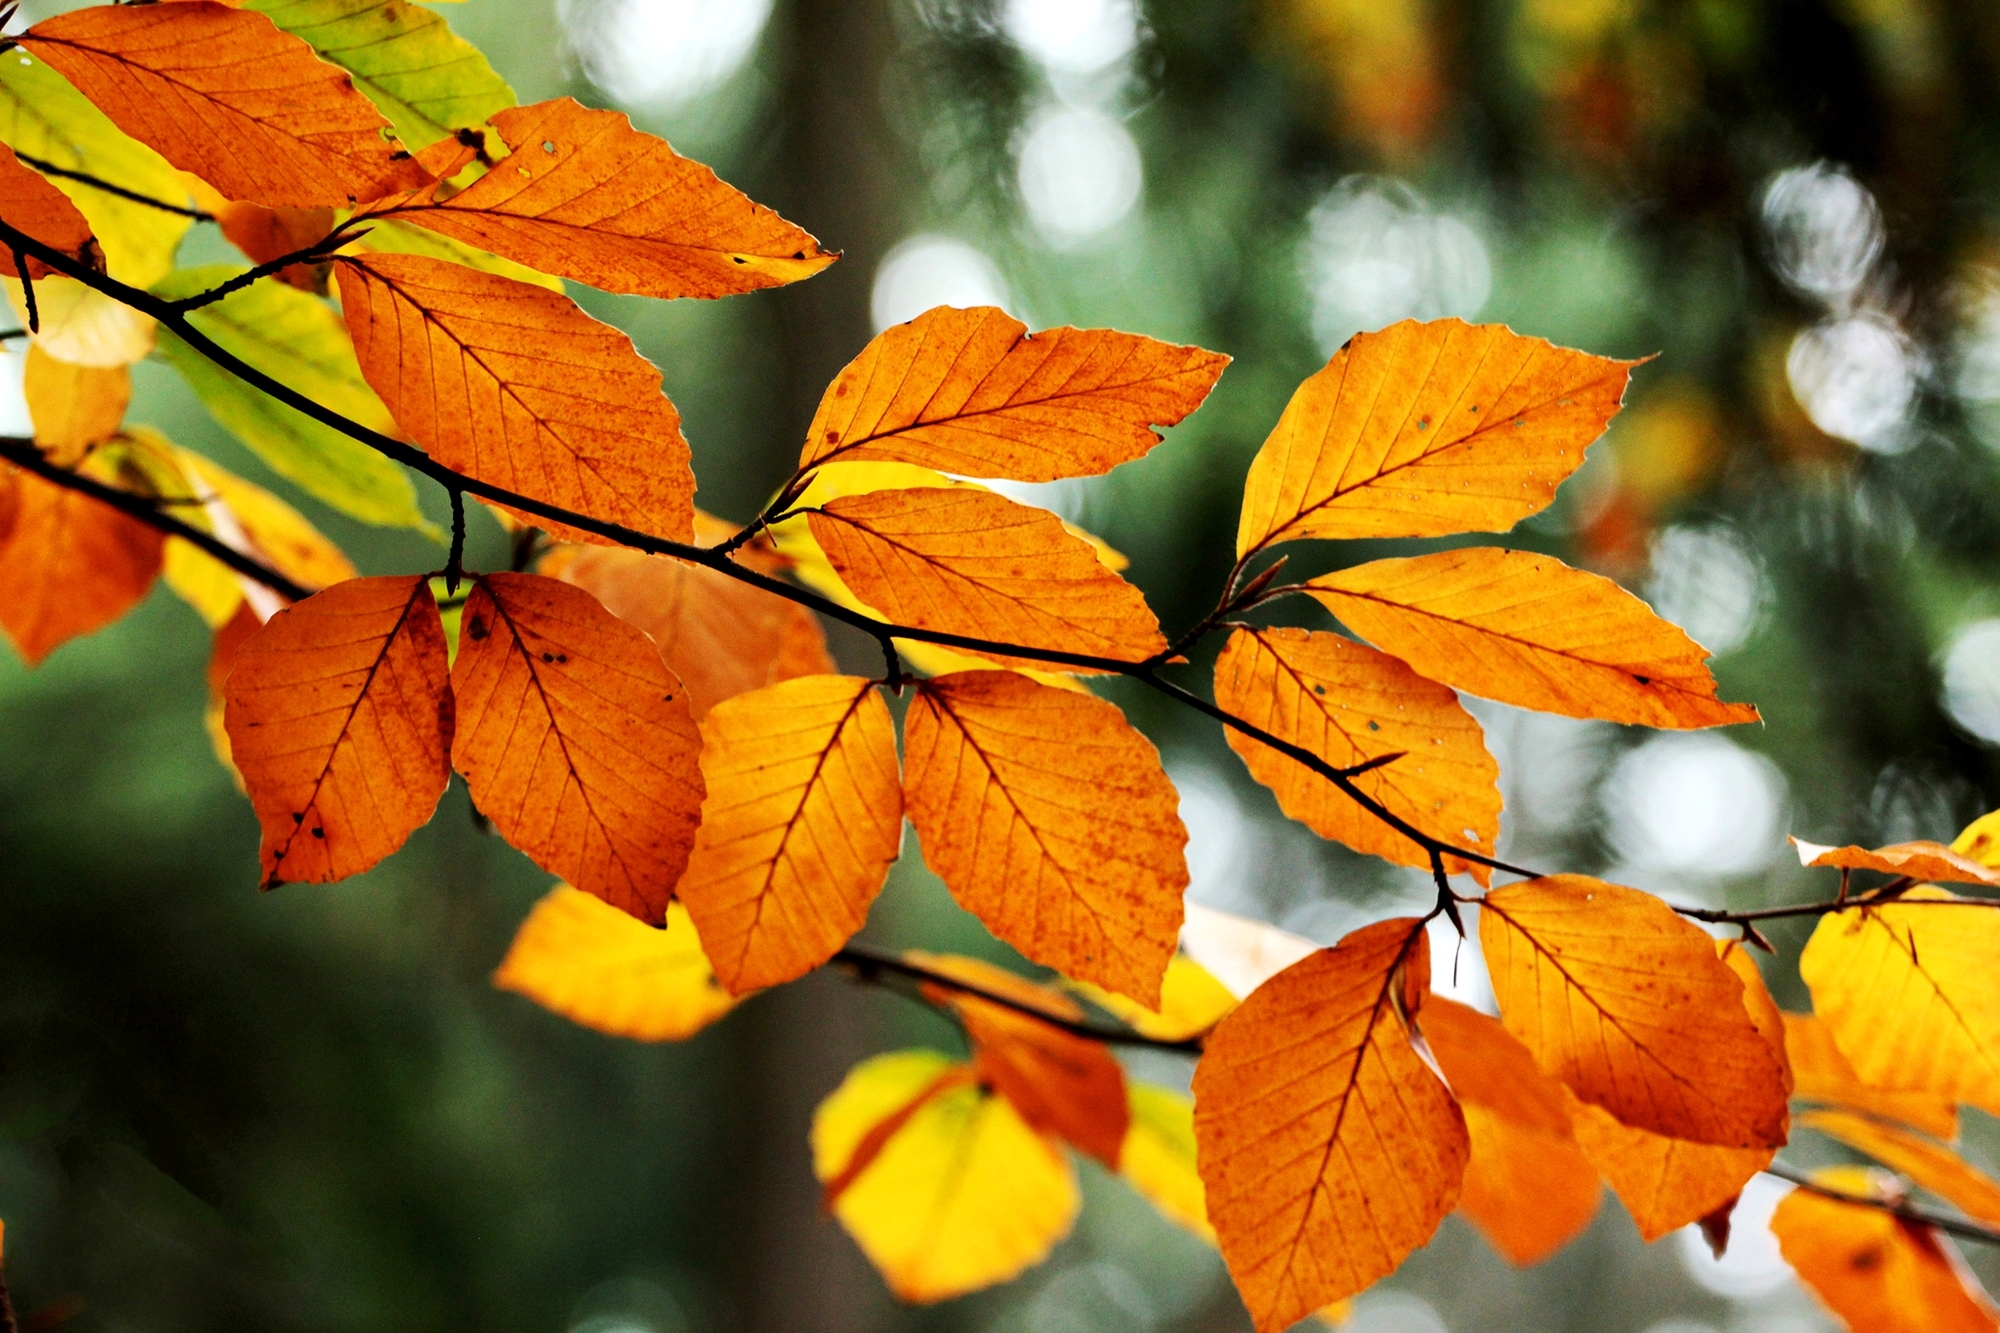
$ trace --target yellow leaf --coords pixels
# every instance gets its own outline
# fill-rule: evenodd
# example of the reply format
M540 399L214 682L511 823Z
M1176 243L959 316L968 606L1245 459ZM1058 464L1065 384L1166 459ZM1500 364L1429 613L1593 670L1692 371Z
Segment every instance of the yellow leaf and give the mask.
M1426 679L1395 658L1340 636L1289 628L1234 630L1216 664L1215 699L1222 708L1342 769L1387 756L1400 756L1352 779L1363 792L1418 829L1450 843L1491 850L1497 843L1501 808L1497 764L1486 749L1481 728L1446 687ZM1428 868L1428 851L1357 804L1330 781L1256 740L1226 728L1226 738L1257 780L1273 790L1285 812L1323 836L1401 864ZM1484 885L1491 872L1457 857L1445 858L1449 873L1470 872Z
M918 687L905 718L905 780L908 815L921 837L924 859L959 901L999 936L1036 962L1150 1005L1158 1003L1160 982L1173 952L1188 878L1177 794L1160 765L1157 751L1109 702L1054 690L1010 672L980 671L935 678Z
M1786 1079L1780 1058L1744 1009L1742 980L1717 955L1711 939L1650 894L1579 875L1559 875L1509 885L1491 892L1482 902L1479 932L1504 1024L1530 1049L1542 1069L1631 1127L1695 1142L1742 1148L1777 1147L1785 1141Z
M117 432L132 395L130 372L125 366L99 367L77 366L57 360L38 342L29 343L22 386L34 428L34 438L49 460L60 466L73 466L89 447Z
M1154 1204L1169 1220L1213 1244L1216 1234L1207 1219L1203 1187L1197 1167L1192 1099L1169 1090L1135 1082L1128 1082L1130 1124L1118 1162L1119 1171L1135 1190Z
M1829 1136L1909 1178L1919 1186L1951 1202L1968 1215L1983 1222L2000 1225L2000 1183L1973 1167L1947 1146L1911 1131L1849 1111L1811 1111L1801 1115L1799 1123Z
M1246 997L1266 981L1319 949L1318 944L1258 921L1188 902L1180 941L1188 956L1216 977L1238 1000Z
M1355 337L1296 392L1248 473L1237 543L1239 557L1294 539L1427 536L1473 531L1502 531L1546 506L1618 409L1633 364L1559 348L1496 325L1470 326L1454 318L1422 323L1410 320Z
M723 985L736 994L793 980L820 965L859 930L901 847L903 805L893 721L872 681L823 674L783 682L722 702L703 721L702 773L707 790L695 846L675 892L700 925Z
M738 1002L718 985L688 910L678 902L669 906L664 929L646 925L594 896L559 884L536 905L519 929L494 978L495 986L518 993L581 1025L609 1035L651 1042L684 1040L727 1013Z
M1224 1257L1260 1333L1276 1333L1327 1304L1363 1290L1426 1242L1456 1202L1469 1151L1465 1123L1448 1090L1415 1051L1405 1029L1429 990L1426 936L1420 921L1399 918L1364 928L1301 961L1265 984L1215 1029L1194 1075L1195 1129L1208 1208Z
M1235 995L1209 972L1185 953L1178 953L1170 960L1162 982L1160 1003L1157 1011L1087 982L1072 981L1067 983L1077 992L1108 1011L1142 1035L1163 1041L1180 1041L1195 1037L1209 1030L1238 1003Z
M1409 558L1377 561L1309 581L1311 594L1353 631L1433 679L1480 697L1559 714L1667 728L1695 728L1759 720L1754 707L1720 702L1701 646L1608 579L1569 568L1550 556L1495 548L1468 548Z
M1060 1148L1028 1126L1006 1099L962 1083L929 1098L907 1118L833 1203L833 1211L901 1300L927 1304L1005 1281L1042 1259L1071 1228L1081 1202L1072 1167ZM924 1050L882 1055L858 1065L815 1112L812 1140L815 1173L823 1183L840 1176L872 1130L923 1094L953 1067L947 1058Z
M1802 954L1799 967L1819 1017L1862 1083L1887 1090L1926 1092L2000 1114L2000 969L2000 909L1921 885L1896 902L1823 916Z
M1884 1090L1863 1083L1837 1047L1824 1021L1812 1015L1783 1014L1788 1058L1795 1077L1795 1094L1805 1101L1822 1103L1904 1123L1947 1141L1958 1136L1957 1109L1950 1100L1932 1093Z
M72 365L102 368L121 367L142 360L154 349L156 330L154 320L70 278L52 274L34 282L40 328L33 341L55 359ZM10 278L1 280L21 327L28 323L24 292L21 283Z
M2000 866L2000 809L1980 817L1967 826L1951 844L1951 850L1989 867Z

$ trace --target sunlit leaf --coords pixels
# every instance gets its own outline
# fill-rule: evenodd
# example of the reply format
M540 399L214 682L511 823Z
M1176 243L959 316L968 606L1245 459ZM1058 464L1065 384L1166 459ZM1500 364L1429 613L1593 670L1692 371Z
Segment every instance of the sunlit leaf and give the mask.
M1209 1030L1239 1002L1233 992L1186 953L1177 953L1170 961L1162 981L1159 1007L1155 1010L1086 982L1069 982L1072 989L1118 1017L1141 1035L1164 1041L1180 1041L1195 1037Z
M1246 997L1266 981L1320 948L1314 942L1261 922L1191 902L1185 903L1185 918L1181 932L1181 943L1188 956L1212 974L1238 999Z
M1915 879L2000 886L2000 872L1934 841L1914 841L1870 850L1858 846L1830 847L1808 842L1791 837L1802 866L1868 870Z
M0 219L20 232L82 263L98 251L87 220L68 198L47 179L20 163L11 148L0 142ZM18 278L22 276L12 247L0 247L0 274ZM26 255L26 275L31 279L41 278L50 271L45 261Z
M1972 1166L1948 1146L1909 1130L1848 1111L1822 1110L1803 1113L1798 1122L1875 1159L1879 1163L1903 1175L1930 1192L1944 1198L1975 1219L2000 1226L2000 1183Z
M22 388L33 425L35 441L49 459L61 466L73 466L90 446L114 434L123 420L132 392L130 372L125 366L103 367L76 366L56 359L35 342L28 347Z
M1189 1097L1147 1084L1128 1082L1130 1124L1117 1167L1122 1176L1169 1219L1212 1244L1216 1234L1208 1222L1201 1179L1197 1166L1192 1101Z
M1795 1077L1795 1095L1804 1100L1852 1110L1902 1123L1947 1141L1955 1138L1958 1132L1957 1109L1949 1099L1930 1092L1884 1090L1863 1083L1837 1047L1824 1021L1812 1015L1783 1014L1788 1058Z
M55 274L34 281L39 328L33 339L46 353L66 363L90 367L116 367L132 364L146 357L154 349L156 328L153 319L75 280ZM19 325L30 323L22 283L10 278L0 278Z
M67 640L96 631L116 620L144 597L162 567L162 537L157 530L79 493L24 472L14 478L11 530L0 547L0 628L32 667ZM86 459L80 470L115 485L94 459Z

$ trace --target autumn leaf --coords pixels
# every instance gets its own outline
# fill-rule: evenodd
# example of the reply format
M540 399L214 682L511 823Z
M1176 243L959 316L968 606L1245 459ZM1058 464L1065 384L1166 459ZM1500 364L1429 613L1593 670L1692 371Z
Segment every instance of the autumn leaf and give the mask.
M1128 1082L1130 1126L1119 1158L1118 1171L1136 1191L1153 1203L1167 1219L1213 1244L1216 1234L1207 1219L1204 1191L1197 1166L1197 1147L1193 1125L1194 1103L1187 1096L1142 1083Z
M1930 1092L1884 1090L1863 1083L1837 1047L1824 1021L1812 1015L1783 1014L1788 1059L1795 1077L1795 1095L1801 1099L1903 1123L1944 1140L1956 1139L1958 1130L1957 1110L1951 1101Z
M1787 1089L1783 1065L1743 1008L1741 981L1717 955L1709 938L1652 895L1580 875L1557 875L1501 887L1483 898L1479 931L1504 1025L1529 1048L1543 1070L1629 1126L1680 1139L1739 1149L1783 1145Z
M1992 965L2000 953L2000 909L1921 885L1896 902L1824 915L1800 957L1799 972L1812 994L1815 1011L1863 1084L1891 1090L1925 1092L2000 1114L2000 974Z
M949 1081L954 1063L930 1051L904 1051L878 1056L855 1067L815 1113L811 1135L815 1174L824 1183L840 1178L873 1129L922 1099L832 1202L832 1210L902 1301L929 1303L1005 1281L1042 1259L1071 1228L1081 1202L1072 1166L1058 1146L1029 1127L1007 1100L966 1082Z
M670 670L683 681L697 722L723 700L799 677L836 672L815 614L803 606L691 562L605 546L579 546L544 560L540 570L590 592L617 616L647 633Z
M1468 548L1409 558L1381 560L1313 579L1307 586L1312 595L1349 628L1426 676L1483 698L1565 715L1668 728L1695 728L1759 720L1754 707L1720 702L1701 646L1608 579L1569 568L1550 556L1491 548Z
M190 3L148 6L99 5L44 20L15 40L64 76L124 131L154 149L177 167L200 176L228 197L270 205L345 205L421 185L428 175L381 133L388 124L342 71L319 60L306 43L281 31L263 15L198 0Z
M1069 989L1107 1010L1144 1037L1170 1042L1185 1041L1202 1035L1239 1003L1230 989L1187 954L1178 952L1170 961L1161 983L1161 999L1156 1010L1087 982L1068 981Z
M325 883L365 871L402 846L412 832L429 820L449 781L453 710L445 641L428 579L420 575L348 580L277 614L239 650L226 689L226 721L233 757L261 823L264 887L290 882Z
M924 681L912 698L905 720L905 784L908 815L921 837L924 859L962 905L1031 960L1151 1006L1158 1003L1160 981L1173 951L1188 879L1177 796L1152 745L1110 703L1045 687L1014 673L980 670Z
M811 236L719 180L709 168L679 156L662 140L635 130L622 113L586 109L567 97L493 113L489 121L509 155L468 187L446 197L434 184L371 204L362 215L401 219L532 267L615 292L660 297L717 297L780 285L809 277L834 260Z
M1980 817L1967 826L1951 844L1952 851L1985 866L2000 865L2000 809Z
M1915 879L2000 886L2000 872L1932 840L1907 842L1872 850L1850 845L1836 848L1792 838L1802 866L1868 870Z
M1181 945L1189 957L1213 975L1239 1000L1246 997L1271 978L1319 949L1314 942L1261 922L1191 902L1185 904L1185 918L1181 932Z
M811 533L843 581L863 602L895 623L1013 644L1139 662L1167 648L1157 621L1138 590L1105 567L1088 543L1068 534L1053 514L975 489L912 489L833 499L808 516ZM995 653L994 661L1036 663Z
M738 1001L719 986L687 909L678 902L669 906L664 929L647 925L590 894L559 884L540 900L520 927L493 979L496 987L518 993L582 1026L609 1035L649 1042L685 1040L727 1013Z
M538 287L417 255L344 257L336 268L346 321L362 372L408 434L438 461L457 471L539 500L678 541L691 541L694 481L677 413L662 393L659 372L637 355L625 333L590 318L568 298ZM535 520L560 537L596 542L605 539L570 526Z
M1453 1001L1433 995L1424 1005L1420 1026L1464 1117L1470 1148L1458 1207L1502 1256L1519 1267L1540 1263L1585 1229L1597 1212L1600 1194L1597 1171L1575 1143L1561 1087L1540 1072L1526 1048L1494 1019Z
M584 591L537 575L494 573L477 580L465 606L452 680L458 711L451 761L468 783L474 803L504 837L542 867L648 923L660 923L692 846L704 790L699 768L700 737L681 688L641 632L618 620Z
M131 399L131 374L125 366L103 367L78 366L57 360L36 343L29 344L21 387L34 428L34 439L49 461L66 468L76 465L89 447L116 433Z
M79 262L88 262L87 256L98 256L88 221L59 189L43 176L21 164L7 144L0 142L0 221ZM22 276L13 248L0 245L0 275L17 278ZM45 262L24 255L28 279L38 279L51 272Z
M974 1047L973 1068L981 1083L1005 1096L1033 1129L1056 1136L1115 1170L1129 1124L1126 1082L1120 1065L1103 1045L977 995L945 985L925 983L925 997L956 1014ZM1082 1012L1067 996L976 959L911 951L908 961L1061 1019L1080 1020Z
M136 311L72 279L54 274L33 282L40 329L34 340L46 352L59 360L79 366L110 367L129 365L144 358L154 349L156 326L151 317ZM1 279L19 324L25 326L29 321L23 285L12 279Z
M872 681L824 674L788 681L723 701L702 721L702 772L707 792L694 849L675 892L700 927L722 984L737 994L795 979L823 963L859 930L901 847L903 806L893 721Z
M1354 338L1296 392L1248 472L1237 542L1239 558L1279 542L1307 538L1411 537L1506 529L1546 506L1618 409L1633 363L1563 349L1505 328L1444 319L1421 323L1409 320Z
M304 250L329 237L335 230L336 214L332 208L273 208L241 201L223 203L215 215L223 236L255 263L261 266ZM293 263L274 274L278 281L308 292L323 293L324 265Z
M1972 1218L2000 1226L2000 1183L1973 1167L1947 1146L1910 1130L1845 1110L1807 1111L1798 1122L1868 1156L1950 1202Z
M1030 336L1025 325L995 307L937 308L879 334L830 384L811 423L800 459L801 470L838 459L904 461L963 475L1035 482L1107 472L1114 466L1143 456L1162 439L1153 426L1173 426L1199 407L1229 361L1227 356L1111 330L1052 329Z
M1852 1329L1875 1333L1993 1333L2000 1324L1993 1307L1961 1261L1936 1231L1883 1211L1798 1188L1781 1200L1770 1221L1782 1255L1813 1293ZM1866 1198L1883 1197L1872 1173L1858 1167L1816 1171L1814 1183L1837 1192Z
M1452 690L1426 679L1397 659L1334 634L1287 628L1257 629L1236 628L1216 664L1215 699L1223 709L1344 769L1389 756L1389 761L1353 778L1354 785L1407 823L1445 842L1491 850L1498 840L1501 799L1497 786L1498 766L1486 749L1480 725L1460 706ZM1429 850L1375 817L1327 779L1260 742L1229 728L1226 738L1257 780L1273 790L1285 812L1327 838L1404 865L1429 867ZM1470 872L1484 885L1488 869L1449 855L1444 862L1449 873Z
M145 596L161 569L163 540L159 531L98 501L23 471L14 478L11 531L0 548L0 626L30 666L39 665L49 652L72 638L95 632L121 617ZM78 471L106 484L117 484L96 460L86 459Z

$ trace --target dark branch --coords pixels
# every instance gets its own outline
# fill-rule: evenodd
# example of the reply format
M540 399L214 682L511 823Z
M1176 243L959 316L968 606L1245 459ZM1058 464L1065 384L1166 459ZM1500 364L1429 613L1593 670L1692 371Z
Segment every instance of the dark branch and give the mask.
M337 227L334 231L310 245L255 266L206 291L171 302L172 307L181 312L189 312L217 302L265 277L272 276L293 265L324 260L351 239L344 234L344 227Z
M20 437L0 437L0 457L58 486L86 495L166 534L185 540L236 572L262 584L292 602L303 600L312 593L276 570L161 509L152 498L116 488L52 464L36 446L33 440Z
M1886 1212L1908 1221L1932 1227L1959 1238L1991 1245L2000 1245L2000 1231L1965 1218L1942 1213L1909 1204L1846 1193L1815 1182L1810 1176L1779 1163L1775 1163L1764 1169L1764 1174L1772 1176L1829 1199Z
M119 198L164 212L186 217L203 222L212 222L216 220L213 215L197 208L169 203L131 190L86 173L64 168L24 153L15 152L17 159L44 175L72 180Z

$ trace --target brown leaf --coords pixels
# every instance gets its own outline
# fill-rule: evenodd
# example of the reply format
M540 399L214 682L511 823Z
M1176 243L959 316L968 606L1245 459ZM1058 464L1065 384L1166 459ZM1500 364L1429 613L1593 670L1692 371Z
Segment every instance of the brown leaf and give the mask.
M11 148L0 142L0 221L72 258L86 261L98 253L89 223L65 195L44 177L20 163ZM0 245L0 276L21 278L12 248ZM30 257L26 262L28 279L42 278L51 271L43 261Z
M447 467L543 501L673 540L692 541L694 480L677 413L662 393L659 371L639 357L625 333L591 318L565 296L523 282L416 255L372 254L342 259L337 268L344 313L363 374L410 437ZM603 538L539 519L530 520L567 539L601 542Z
M1105 473L1116 465L1143 456L1162 439L1154 427L1175 425L1199 407L1229 361L1227 356L1111 330L1058 328L1029 336L1025 325L997 308L938 308L879 334L834 380L821 400L799 460L801 469L836 460L905 461L960 475L1036 481Z
M1311 580L1310 593L1350 629L1425 675L1479 697L1570 716L1668 728L1696 728L1759 720L1754 706L1720 702L1701 646L1608 579L1569 568L1550 556L1493 548L1468 548L1403 559L1381 560Z
M905 718L905 780L908 815L921 837L925 862L990 930L1034 961L1154 1007L1182 918L1181 898L1188 882L1177 796L1152 745L1109 702L1044 686L1011 672L973 671L933 678L919 685Z
M651 924L660 923L693 843L704 790L699 768L700 737L681 686L640 631L616 619L588 594L555 579L497 572L478 579L462 612L459 650L451 675L459 713L452 763L466 779L474 801L501 834L543 868Z
M1308 957L1266 983L1215 1029L1194 1075L1195 1131L1208 1212L1227 1265L1260 1333L1277 1333L1319 1308L1368 1287L1428 1240L1457 1200L1470 1149L1465 1124L1448 1090L1412 1047L1403 1023L1420 1008L1428 988L1428 956L1421 922L1400 918L1371 925Z
M1352 779L1360 789L1413 826L1452 844L1492 849L1498 840L1501 805L1497 765L1484 745L1482 730L1449 689L1419 676L1399 660L1334 634L1287 628L1234 630L1216 664L1215 699L1223 709L1344 769L1388 754L1399 757ZM1323 777L1263 744L1228 728L1224 735L1257 780L1273 790L1285 812L1325 837L1405 865L1428 867L1428 851L1376 818ZM1491 872L1455 856L1444 860L1449 873L1471 872L1483 885Z
M74 466L89 448L114 434L121 424L133 390L127 366L93 367L72 365L50 356L38 343L29 343L22 387L33 424L35 441L52 463L65 467Z
M1778 1056L1744 1010L1742 980L1719 958L1710 938L1650 894L1579 875L1560 875L1507 885L1482 900L1480 934L1504 1024L1528 1047L1543 1070L1629 1126L1689 1141L1741 1148L1777 1147L1785 1142L1786 1077Z
M1089 543L1067 533L1055 515L973 488L919 488L836 498L808 516L812 535L852 593L894 623L1019 645L1139 662L1167 647L1156 619L1137 589L1104 566ZM1048 665L995 653L993 660L1028 666Z
M145 596L162 567L163 539L159 531L102 503L24 472L16 476L13 530L0 550L0 626L31 667L38 664L55 648L75 637L91 633L118 619ZM97 470L88 459L81 470L87 473Z
M1297 391L1251 466L1236 540L1239 557L1279 542L1297 539L1426 536L1472 531L1502 531L1546 506L1618 409L1633 363L1563 349L1497 325L1472 326L1453 318L1422 323L1410 319L1353 339Z
M449 782L453 710L445 637L427 576L350 579L279 613L237 649L225 692L230 751L262 825L261 858L266 889L287 882L327 883L367 870L401 847L411 833L430 819Z
M901 846L903 803L891 715L870 680L827 674L788 681L724 701L703 722L702 772L707 792L695 847L675 892L694 917L722 983L735 995L791 980L822 964L859 930Z
M290 206L340 206L424 184L429 175L382 134L388 124L342 69L321 61L306 42L279 29L262 13L195 0L169 5L99 5L46 19L16 40L60 73L125 132L158 151L173 165L199 176L231 199Z
M795 282L817 272L835 259L808 234L719 180L709 168L675 154L664 141L633 129L623 113L586 109L567 97L498 112L489 123L511 153L467 188L446 197L434 184L372 205L364 214L399 218L537 269L615 292L661 297L717 297Z
M2000 886L2000 872L1934 841L1905 842L1872 850L1853 845L1835 848L1791 838L1802 866L1868 870L1920 880Z

